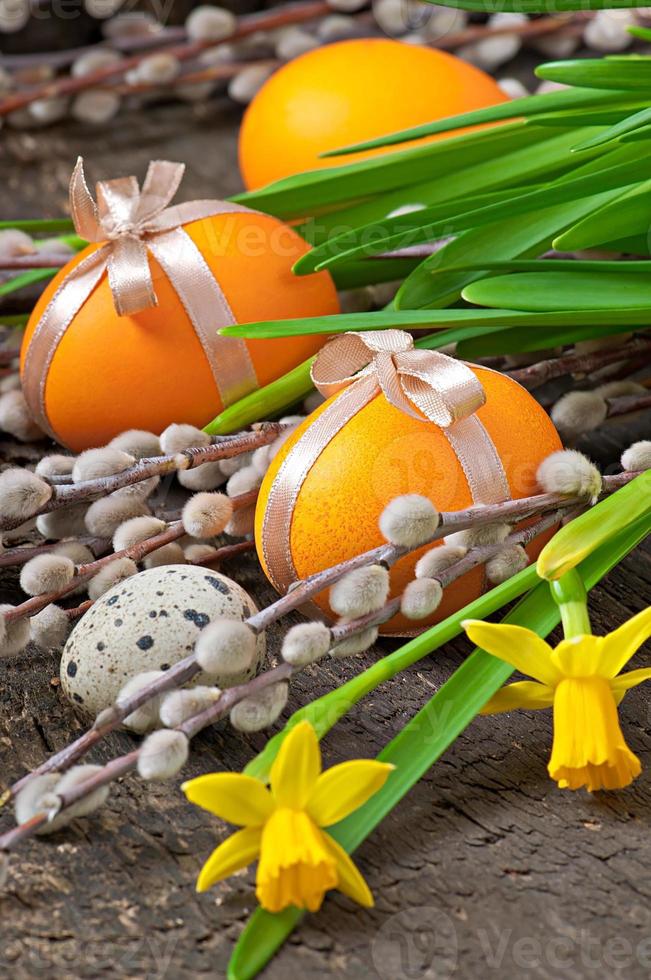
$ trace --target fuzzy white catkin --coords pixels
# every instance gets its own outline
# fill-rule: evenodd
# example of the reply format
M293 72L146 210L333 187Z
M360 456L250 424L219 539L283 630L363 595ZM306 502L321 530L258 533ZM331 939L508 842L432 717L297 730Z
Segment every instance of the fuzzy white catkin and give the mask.
M379 527L386 540L395 545L413 548L426 543L433 535L438 527L440 519L439 513L430 500L420 495L404 495L393 499L384 509L379 520Z
M415 569L416 578L435 578L465 556L468 549L460 545L444 544L433 548L424 554L417 563Z
M157 695L144 703L125 718L122 725L127 728L138 733L144 733L156 727L158 723L160 706L163 695ZM130 678L122 687L115 702L119 706L143 689L161 678L164 672L160 670L153 670L139 673Z
M647 394L648 390L642 385L637 382L622 379L604 383L596 388L595 392L605 399Z
M71 625L65 610L54 604L50 604L30 619L30 639L43 650L56 650L61 649L69 633Z
M206 673L215 678L222 685L228 684L229 679L237 676L251 667L256 657L256 635L245 623L227 618L220 618L208 625L200 634L195 646L195 653L198 664Z
M444 593L439 581L431 578L422 577L410 582L405 589L401 598L401 613L410 620L418 620L430 616L439 606Z
M197 41L210 41L214 42L223 40L229 37L235 32L237 25L236 16L230 11L224 8L202 5L192 10L185 23L186 31L189 39Z
M0 259L12 258L34 254L36 251L35 243L27 233L21 230L15 229L0 230Z
M378 626L369 627L350 637L337 643L331 650L331 655L335 658L339 658L356 655L366 651L376 642L379 633Z
M35 468L35 473L46 478L57 476L66 476L71 475L75 461L75 457L61 454L53 454L44 457L38 462Z
M516 99L528 96L529 92L525 85L518 78L506 77L498 80L498 87L511 99Z
M251 464L252 465L253 453L244 453L236 456L220 460L220 466L224 474L229 477L239 470ZM261 447L266 449L267 447Z
M9 468L0 473L0 501L2 501L2 515L5 520L16 521L25 521L31 517L50 500L53 492L51 486L39 477L27 470L16 468Z
M160 437L160 444L163 454L173 454L182 452L186 449L211 445L211 436L194 426L187 424L171 423L162 433Z
M29 619L27 618L7 622L3 615L16 608L10 604L0 604L0 657L6 657L14 655L21 652L26 646L29 641L30 635Z
M123 432L116 436L108 443L108 447L130 454L136 459L154 457L161 453L160 437L146 430L131 429Z
M166 522L152 516L146 515L127 520L117 528L113 536L113 547L115 552L126 550L164 531L167 527Z
M161 781L171 778L177 774L186 762L189 754L189 741L186 735L181 732L167 729L161 729L148 736L143 743L138 756L137 769L141 778L150 781Z
M121 104L121 97L115 92L104 89L89 89L76 96L72 103L71 114L77 121L91 125L101 125L108 122L118 114Z
M324 18L317 26L316 31L318 38L325 43L330 43L354 36L357 32L357 26L354 18L341 14L334 14Z
M288 696L288 684L284 682L279 682L263 689L255 695L245 698L233 707L230 713L230 722L236 730L247 732L257 732L273 724L281 714L287 702Z
M467 549L501 543L507 538L511 531L511 526L501 523L496 523L471 528L448 535L445 539L446 545Z
M349 618L357 618L380 609L386 601L389 590L389 574L387 569L380 565L372 565L353 570L345 575L331 587L329 594L329 603L334 612L341 616Z
M315 662L327 654L333 641L330 630L325 624L318 622L300 623L290 628L283 640L281 654L284 660L293 666L302 667Z
M564 441L573 440L585 432L595 429L603 423L607 416L608 409L604 397L595 391L574 391L566 394L555 403L551 411L551 418Z
M613 53L625 50L633 43L633 38L627 28L635 24L635 17L633 12L625 10L607 10L598 10L588 22L583 33L583 40L587 47L603 53Z
M235 472L229 479L225 490L230 498L242 494L247 493L259 487L262 481L262 476L251 464Z
M23 567L20 574L20 586L28 595L35 596L57 591L62 589L72 581L75 573L74 563L68 558L62 555L50 554L38 555L27 562Z
M56 772L51 772L33 777L17 794L14 804L14 812L17 825L22 825L38 814L46 812L47 808L42 803L43 798L48 798L61 778L60 774ZM37 834L47 834L54 829L51 824L45 824L37 830Z
M223 472L218 461L210 461L186 470L179 470L177 473L177 478L179 482L184 488L194 492L215 490L226 482L226 477Z
M95 48L85 52L77 58L72 64L70 71L73 77L84 77L101 69L117 64L122 60L122 56L117 52L109 48Z
M38 99L30 103L27 108L29 113L35 121L42 125L47 125L58 121L64 118L67 114L69 103L68 98L62 97L52 97L46 98Z
M466 46L458 52L459 56L471 62L486 71L492 71L515 57L522 46L522 37L514 33L507 33L485 38L474 44ZM492 28L518 27L528 22L526 14L510 12L498 12L489 17L488 26Z
M161 29L161 25L149 13L133 11L120 14L104 22L102 26L102 31L105 37L119 39L141 37L157 33Z
M496 585L503 583L526 567L529 563L529 559L525 550L522 546L517 545L503 550L487 562L485 568L488 581Z
M107 447L96 449L91 449L84 452L75 460L72 472L73 482L77 483L89 480L106 477L125 471L134 465L135 461L133 456L118 449Z
M569 496L584 496L594 500L599 496L602 486L602 480L601 475L595 465L583 454L575 450L560 450L547 457L539 466L536 475L539 484L544 492L557 493Z
M270 446L261 446L253 452L251 459L251 465L260 476L264 477L269 466L270 462Z
M425 42L438 41L451 33L455 33L464 29L468 21L468 15L466 11L456 8L433 5L430 11L427 7L427 14L423 28Z
M559 60L568 58L579 46L581 42L579 36L565 35L560 32L555 31L547 35L542 35L536 38L530 38L529 43L535 50L543 54L550 59Z
M651 468L651 441L647 440L643 440L635 443L628 447L621 456L621 465L624 470L633 471L643 471Z
M327 0L328 6L334 10L347 13L353 13L363 8L368 0Z
M154 84L165 84L174 80L180 72L181 65L178 59L170 53L162 51L151 55L142 60L138 66L127 75L129 81L137 83Z
M408 15L408 11L402 0L375 0L372 9L373 16L378 26L387 34L393 36L399 36L407 32L410 27Z
M275 49L275 53L278 58L284 61L290 61L299 56L318 47L319 43L318 39L306 31L296 27L292 27L281 31L276 42Z
M94 576L90 580L88 584L88 594L90 599L96 600L113 586L137 573L137 564L129 558L123 557L116 559L105 566Z
M112 495L114 499L128 498L146 501L154 492L157 488L160 482L160 476L154 476L126 486L114 491Z
M78 536L86 533L85 518L88 506L84 503L58 509L38 516L36 520L37 531L46 539L58 540L62 538Z
M21 390L12 390L0 396L0 429L22 442L30 442L43 438L43 432L33 419L30 413L24 396Z
M244 69L232 78L228 86L228 93L231 99L240 104L249 104L273 72L273 68L259 65L253 65Z
M171 542L155 550L144 559L143 564L146 569L154 568L166 565L179 564L184 564L186 560L183 548L176 542Z
M0 378L0 394L4 394L21 388L20 374L16 371L7 375L4 377Z
M115 497L111 495L96 501L87 509L85 516L85 524L88 531L95 536L106 538L111 538L119 526L131 518L150 514L149 509L144 502L135 497Z
M191 544L183 547L185 558L188 563L193 563L200 564L209 559L215 556L216 550L214 546L209 544Z
M60 816L65 816L65 821L86 816L98 809L106 802L110 791L109 784L99 787L87 796L83 797L68 807ZM64 794L102 771L102 767L94 764L81 764L72 767L63 774L53 788L54 795ZM58 830L57 817L49 825Z
M53 549L53 554L62 555L68 558L77 566L83 565L93 561L94 557L93 553L89 547L77 541L63 541Z
M163 697L160 708L159 715L161 723L168 728L175 728L188 719L202 712L218 700L223 692L216 686L197 686L189 689L171 691Z
M222 533L233 514L233 506L230 500L222 493L197 493L185 503L182 513L182 520L185 532L193 537L202 539L214 537Z

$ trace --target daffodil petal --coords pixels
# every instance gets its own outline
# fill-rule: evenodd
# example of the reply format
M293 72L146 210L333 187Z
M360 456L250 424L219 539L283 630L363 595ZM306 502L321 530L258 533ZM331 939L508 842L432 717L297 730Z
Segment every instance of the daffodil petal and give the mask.
M651 635L651 605L644 610L630 619L617 629L603 638L602 659L602 671L604 676L613 677L621 670L637 650Z
M551 707L553 703L554 693L552 688L534 681L522 681L503 686L486 704L480 713L486 715L520 709L541 709Z
M462 625L471 641L494 656L510 664L518 670L549 686L553 687L559 681L561 676L551 660L552 648L534 632L523 627L507 624L492 624L477 620L465 620Z
M646 681L651 679L651 668L643 668L632 671L617 676L610 681L610 686L616 701L619 704L626 692L632 688Z
M265 822L274 810L274 803L271 794L260 780L238 773L210 773L183 783L182 788L189 801L211 812L227 822L241 826L259 826Z
M285 738L271 768L270 775L271 791L278 806L297 810L304 808L314 789L321 770L321 756L319 744L314 728L306 721L302 721L293 728Z
M350 857L329 834L324 833L324 839L327 847L335 858L338 877L337 889L362 906L369 908L373 907L374 901L372 894L366 882Z
M220 845L215 849L202 868L197 881L196 888L197 892L204 892L217 882L231 875L251 863L259 853L262 833L262 827L246 827L230 836Z
M603 664L603 638L588 634L584 634L562 640L552 652L552 661L563 677L573 677L608 676L604 673Z
M383 786L394 766L373 760L359 759L339 764L320 774L313 792L307 804L307 811L319 826L326 827L336 823L358 808Z

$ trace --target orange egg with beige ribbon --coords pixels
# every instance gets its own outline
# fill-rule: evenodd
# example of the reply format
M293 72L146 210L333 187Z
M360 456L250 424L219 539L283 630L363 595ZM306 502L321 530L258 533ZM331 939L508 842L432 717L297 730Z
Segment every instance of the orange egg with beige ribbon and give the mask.
M549 416L527 391L504 374L460 361L434 351L414 349L411 335L398 330L339 335L319 351L313 369L313 379L321 392L330 396L290 437L273 460L261 487L256 514L256 547L266 575L281 594L287 591L294 582L384 543L377 523L386 505L397 496L415 493L429 498L439 511L456 511L477 503L493 503L527 496L538 491L535 474L543 458L563 447ZM478 596L484 586L484 570L476 567L447 589L435 615L417 624L398 615L381 628L384 633L412 634L454 612ZM391 595L399 595L414 577L415 563L431 544L399 560L391 569ZM526 549L533 560L547 538L543 534ZM322 613L330 614L326 593L316 599Z
M98 182L96 204L86 186L81 159L73 172L70 189L71 212L78 235L91 243L59 272L38 301L26 329L21 358L22 385L31 413L45 431L74 451L104 444L125 429L136 428L160 432L173 421L205 426L227 404L283 375L317 350L321 340L313 337L257 341L221 337L218 329L231 323L338 313L337 293L327 272L298 278L290 270L309 247L291 228L271 217L225 201L203 200L169 206L183 176L184 165L159 161L151 163L142 190L134 177Z

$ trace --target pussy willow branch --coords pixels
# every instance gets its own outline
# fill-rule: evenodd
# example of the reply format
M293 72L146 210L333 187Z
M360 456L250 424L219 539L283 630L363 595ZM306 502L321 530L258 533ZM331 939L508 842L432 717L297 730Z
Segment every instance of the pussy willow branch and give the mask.
M11 365L20 357L20 349L18 348L8 349L0 349L0 365Z
M508 35L513 35L525 38L547 35L563 31L579 23L583 23L591 18L592 14L588 13L587 17L583 15L555 15L526 21L519 24L482 24L472 25L431 42L431 46L443 49L455 49L470 44L474 44L487 38Z
M52 496L41 508L29 516L33 517L75 504L94 500L107 495L117 490L143 481L154 476L161 476L194 468L206 462L232 458L273 442L282 433L288 429L288 425L272 422L265 422L253 425L252 431L226 437L220 437L209 446L190 448L178 453L142 459L133 466L114 475L68 484L52 483ZM24 523L25 517L19 519L0 519L0 531L13 529Z
M646 409L651 407L651 394L645 395L641 395L624 396L606 399L607 410L607 418L619 416Z
M60 268L70 261L70 254L52 255L43 255L36 253L34 254L9 258L4 258L0 260L0 271L20 271L36 269L56 269Z
M57 541L33 546L22 546L8 549L0 554L0 568L7 567L20 567L38 555L50 553L66 542ZM110 546L110 539L86 537L74 538L74 542L84 545L90 549L96 557L101 556Z
M308 0L289 8L276 8L257 15L241 16L234 34L218 42L191 41L164 48L166 52L183 62L196 57L205 50L241 40L261 30L274 30L282 27L307 21L326 15L331 9L325 0ZM150 52L143 52L80 77L62 77L0 99L0 116L5 116L38 100L77 94L82 91L100 86L105 82L117 79L136 67L149 56Z
M306 667L282 663L245 683L225 690L213 704L174 728L191 739L202 730L227 715L238 702L282 681L287 681ZM448 584L495 555L506 547L518 544L525 545L540 533L556 524L568 510L560 509L543 518L533 526L511 534L504 542L471 549L467 556L445 571L445 579ZM135 768L140 752L139 748L109 762L96 773L67 792L60 794L58 813ZM44 772L61 771L76 761L102 737L99 728L95 728L33 772L24 777L6 792L2 800L3 805L35 776ZM388 601L381 609L347 622L339 622L331 628L333 646L373 626L383 624L400 610L400 596ZM23 841L34 835L49 819L45 812L0 836L0 851L7 853ZM76 747L77 751L73 756L70 750Z
M558 357L548 359L520 368L506 372L512 378L529 390L536 388L553 379L570 374L589 373L611 364L630 359L642 359L651 354L651 340L635 338L619 346L589 353L568 353Z
M2 798L4 804L34 776L71 765L108 734L119 726L131 713L154 697L188 683L200 671L195 655L191 654L171 667L158 679L101 713L92 728L12 786ZM355 568L381 561L391 564L408 553L421 547L409 549L386 544L311 576L299 583L285 595L247 620L247 624L258 634L290 612L300 607ZM451 524L449 520L457 514L441 513L441 526L429 541L433 543L452 531L503 520L494 510L502 505L466 508L466 518ZM558 511L577 504L584 505L586 500L578 499L569 500L560 495L539 495L538 499L545 498L544 506L532 510L531 498L527 498L527 507L517 516L520 520L537 513L552 512L547 519L552 527L558 519ZM539 532L529 528L515 533L516 543L520 543L520 534L526 542ZM497 552L488 546L481 554L491 557ZM496 550L500 550L506 546L503 542ZM634 474L625 474L630 480Z
M165 531L146 539L131 547L117 552L112 552L92 562L77 566L75 577L64 587L57 591L31 597L4 614L4 622L14 622L35 615L47 606L64 598L95 575L103 568L120 558L129 558L137 562L165 545L177 540L187 534L182 521L172 522ZM257 490L230 498L235 511L251 506L257 495Z

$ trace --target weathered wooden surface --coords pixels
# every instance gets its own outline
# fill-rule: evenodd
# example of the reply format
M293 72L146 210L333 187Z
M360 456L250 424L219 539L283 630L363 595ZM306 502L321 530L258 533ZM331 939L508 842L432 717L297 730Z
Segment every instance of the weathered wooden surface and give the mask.
M476 721L356 855L378 901L374 911L361 911L337 894L328 898L321 912L307 920L264 973L268 980L315 980L327 975L364 980L433 980L437 978L647 978L651 970L651 743L647 689L638 688L626 697L622 710L627 737L647 769L635 786L626 792L594 797L557 792L545 773L551 738L550 713L522 713ZM6 891L0 897L0 970L17 978L58 977L180 978L224 975L231 947L254 904L251 873L241 873L202 897L193 892L197 870L226 830L207 814L186 804L178 785L146 786L132 775L119 782L101 813L49 839L28 843L14 858ZM86 155L89 178L144 171L149 158L182 159L189 164L182 197L222 196L237 189L233 109L185 107L151 108L143 126L141 117L120 119L109 134L71 126L35 135L4 132L0 138L0 213L4 217L60 213L65 206L67 178L78 152ZM34 653L27 659L3 662L0 669L0 773L5 784L69 741L80 725L56 685L57 657ZM460 663L470 646L460 639L385 686L352 712L323 743L326 763L378 752ZM651 593L651 559L639 550L593 592L592 609L596 631L604 633L647 604ZM239 769L264 742L264 734L247 740L225 727L197 737L184 777L222 768ZM336 663L314 669L293 685L292 708L333 687L372 660L371 654L350 664ZM589 444L603 466L612 466L631 434L643 435L643 422L615 424ZM260 604L273 595L250 559L230 569ZM134 745L129 735L113 735L93 758L103 760ZM16 584L5 577L0 601L6 601ZM0 816L2 826L10 826L11 814ZM277 650L278 633L272 633L271 651Z

